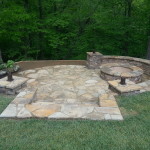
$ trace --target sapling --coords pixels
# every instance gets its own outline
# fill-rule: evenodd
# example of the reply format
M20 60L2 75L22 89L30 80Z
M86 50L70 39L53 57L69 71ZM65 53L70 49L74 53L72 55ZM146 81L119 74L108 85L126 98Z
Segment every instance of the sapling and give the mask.
M5 65L5 66L7 73L8 80L6 81L10 81L10 82L14 80L12 75L13 69L15 65L15 62L11 60L8 60L6 64Z

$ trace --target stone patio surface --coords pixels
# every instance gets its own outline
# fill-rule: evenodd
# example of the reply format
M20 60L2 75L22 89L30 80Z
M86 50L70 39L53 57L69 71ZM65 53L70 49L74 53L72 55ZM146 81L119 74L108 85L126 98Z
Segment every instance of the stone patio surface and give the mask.
M101 79L99 73L101 69L92 69L94 70L89 69L84 66L68 65L59 65L57 66L52 66L34 69L18 73L22 77L28 78L26 89L22 89L15 99L14 99L2 113L0 117L15 117L19 118L38 117L54 118L58 119L62 118L66 119L67 118L76 118L98 120L121 120L123 119L117 104L114 95L117 95L108 89L108 82Z

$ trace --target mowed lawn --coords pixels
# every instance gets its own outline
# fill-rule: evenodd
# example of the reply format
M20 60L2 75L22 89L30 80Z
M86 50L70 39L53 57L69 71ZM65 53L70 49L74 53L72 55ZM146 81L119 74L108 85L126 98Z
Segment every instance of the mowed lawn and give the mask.
M136 96L120 97L118 99L118 103L124 116L125 120L123 121L98 121L76 120L57 120L35 119L26 119L22 120L14 119L0 119L0 150L149 150L150 148L150 93L144 93ZM12 99L11 97L1 96L0 97L0 111L2 111Z

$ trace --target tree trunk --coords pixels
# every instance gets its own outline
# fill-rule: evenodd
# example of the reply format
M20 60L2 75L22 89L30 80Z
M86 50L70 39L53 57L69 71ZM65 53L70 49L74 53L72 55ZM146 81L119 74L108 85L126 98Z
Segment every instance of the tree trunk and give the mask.
M150 60L150 35L148 39L148 44L147 55L147 59Z

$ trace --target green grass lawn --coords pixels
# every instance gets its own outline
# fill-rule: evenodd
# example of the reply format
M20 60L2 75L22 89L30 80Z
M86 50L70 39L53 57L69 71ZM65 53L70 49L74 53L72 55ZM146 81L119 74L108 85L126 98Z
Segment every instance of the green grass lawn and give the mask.
M144 93L139 95L127 97L119 97L118 102L125 119L124 121L93 121L71 120L65 120L61 121L56 120L28 119L21 120L5 119L0 119L0 150L149 150L150 148L150 93ZM9 97L0 96L0 111L2 111L12 99Z

